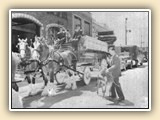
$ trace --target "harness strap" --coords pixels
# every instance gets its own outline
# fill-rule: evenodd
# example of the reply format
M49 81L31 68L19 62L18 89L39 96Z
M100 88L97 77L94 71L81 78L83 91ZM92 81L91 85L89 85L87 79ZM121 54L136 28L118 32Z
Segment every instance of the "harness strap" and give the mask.
M54 52L57 53L64 62L63 56L62 58L62 54L61 56L60 53L56 51Z
M33 72L37 72L41 67L41 63L37 60L30 60L30 64L34 62L37 62L38 63L37 67L33 70L24 71L25 74L28 74Z
M36 49L33 49L32 53L35 51L39 53L40 55L40 51Z
M121 87L122 86L118 85L114 80L113 82L117 87Z
M25 51L25 49L19 49L19 51L23 51L21 50Z

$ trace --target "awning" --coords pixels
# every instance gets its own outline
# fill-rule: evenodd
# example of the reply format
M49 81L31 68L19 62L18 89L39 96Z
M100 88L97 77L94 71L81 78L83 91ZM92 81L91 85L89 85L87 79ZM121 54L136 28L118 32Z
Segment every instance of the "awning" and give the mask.
M97 33L99 34L97 35L113 35L115 33L112 31L102 31Z

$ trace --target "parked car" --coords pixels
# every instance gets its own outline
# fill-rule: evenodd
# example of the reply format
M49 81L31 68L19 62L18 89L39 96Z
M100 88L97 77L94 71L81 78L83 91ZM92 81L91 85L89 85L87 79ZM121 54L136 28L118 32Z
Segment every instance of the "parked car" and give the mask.
M123 67L125 63L125 67L127 68L132 68L134 66L136 67L140 65L143 65L144 60L145 56L143 53L144 52L140 50L138 46L134 45L126 45L124 46L117 46L116 49L117 54L122 58L122 63L121 61L122 65L122 68L125 68Z

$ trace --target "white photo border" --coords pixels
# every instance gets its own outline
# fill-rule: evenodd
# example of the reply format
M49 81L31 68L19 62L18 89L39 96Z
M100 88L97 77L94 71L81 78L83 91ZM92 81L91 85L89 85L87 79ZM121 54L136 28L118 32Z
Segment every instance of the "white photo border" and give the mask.
M9 55L8 53L9 57L9 110L12 111L151 111L151 56L152 58L151 53L151 10L149 9L10 9L9 12ZM87 11L92 12L148 12L148 40L149 48L148 46L149 52L149 56L148 73L148 79L149 83L148 88L148 93L149 97L148 102L148 108L101 108L96 109L94 108L83 108L85 109L77 108L78 109L67 108L63 109L59 108L58 109L54 108L42 108L44 109L38 108L12 108L11 102L12 104L11 91L12 91L11 88L11 54L11 34L12 34L11 30L12 24L11 25L12 19L12 12L14 12L15 11L70 11L89 12Z

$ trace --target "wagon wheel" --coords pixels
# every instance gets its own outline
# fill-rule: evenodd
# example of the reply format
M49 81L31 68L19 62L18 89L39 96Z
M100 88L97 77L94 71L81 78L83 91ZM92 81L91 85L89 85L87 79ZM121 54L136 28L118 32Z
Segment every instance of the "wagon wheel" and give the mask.
M83 80L86 85L88 85L90 83L91 77L91 72L90 68L86 66L84 70Z

